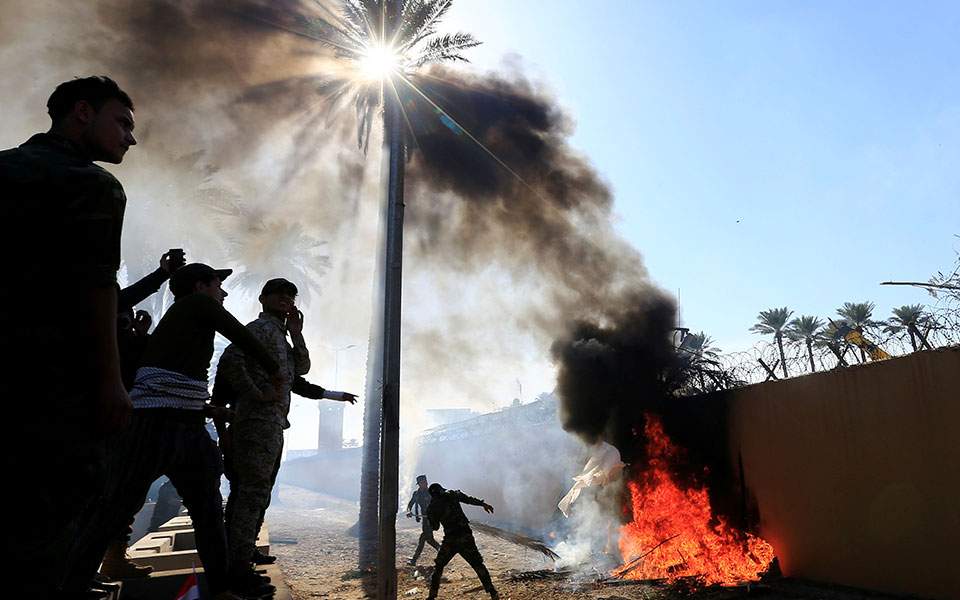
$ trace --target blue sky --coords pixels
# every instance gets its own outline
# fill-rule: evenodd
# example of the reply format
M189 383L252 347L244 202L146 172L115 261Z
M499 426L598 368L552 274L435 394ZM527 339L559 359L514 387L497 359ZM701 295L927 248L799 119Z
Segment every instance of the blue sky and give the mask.
M610 183L616 195L617 230L644 254L652 278L669 291L681 290L684 324L707 331L726 350L740 350L758 339L747 331L761 309L785 305L800 313L829 316L845 301L874 300L883 318L894 305L928 301L921 290L878 286L883 279L923 279L954 261L960 230L960 4L928 2L697 2L457 0L447 19L447 28L470 31L486 43L470 55L477 69L499 69L507 55L519 55L526 73L544 84L578 124L572 142Z

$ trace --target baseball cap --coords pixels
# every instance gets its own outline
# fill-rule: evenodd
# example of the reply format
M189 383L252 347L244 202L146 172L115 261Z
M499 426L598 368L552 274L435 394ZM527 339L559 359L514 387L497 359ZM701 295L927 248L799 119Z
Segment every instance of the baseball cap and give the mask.
M197 282L209 282L215 277L223 281L234 271L231 269L215 269L205 264L199 263L190 263L176 270L172 275L170 279L170 289L174 296L177 297L192 293Z
M261 295L267 295L275 293L286 293L291 296L296 296L298 293L298 289L296 285L284 278L275 278L269 280L265 283L261 292Z

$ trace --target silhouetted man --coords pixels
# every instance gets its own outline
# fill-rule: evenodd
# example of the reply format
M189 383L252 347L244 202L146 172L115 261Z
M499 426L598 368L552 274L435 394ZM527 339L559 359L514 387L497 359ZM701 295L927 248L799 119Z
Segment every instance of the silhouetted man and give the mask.
M130 427L122 433L112 449L111 478L108 496L98 517L87 530L82 557L68 582L71 591L83 589L95 571L111 533L119 530L140 507L151 483L162 475L167 475L182 497L195 528L197 552L203 565L208 585L214 597L228 598L226 539L223 521L222 500L219 490L222 462L218 449L205 428L204 411L209 398L207 378L214 347L214 334L218 333L242 347L269 375L273 395L286 384L278 364L256 338L222 306L226 294L220 283L232 271L215 269L195 262L181 268L171 277L171 287L175 300L155 329L142 359L131 394L134 406L134 415ZM273 590L272 586L257 583L245 589L233 589L242 594L259 595Z
M17 148L0 152L0 253L6 260L0 284L0 329L6 350L0 371L0 392L9 424L0 458L5 480L21 493L8 494L5 514L14 515L3 528L1 552L11 573L18 573L5 596L42 599L49 597L60 581L70 544L86 510L101 493L104 482L104 436L121 428L129 419L131 404L121 380L116 334L117 304L116 274L120 264L120 241L126 198L121 183L94 161L120 164L130 146L135 145L133 103L114 81L105 77L88 77L59 84L46 104L52 123L48 132L36 134Z
M118 296L118 345L122 378L125 389L129 392L133 386L136 372L149 341L149 332L153 319L146 310L133 310L135 306L157 292L174 272L185 264L185 253L179 249L173 249L161 255L158 268L134 283L120 290ZM133 517L107 549L100 571L105 578L115 580L145 577L153 571L151 567L138 565L126 557L126 553L132 532Z
M419 475L416 480L417 487L408 503L406 516L409 518L414 517L421 525L422 530L415 552L407 564L416 565L426 543L435 549L439 549L440 545L435 539L433 533L434 529L431 527L427 512L431 500L431 496L426 475Z
M435 560L435 567L431 580L428 600L436 600L444 568L456 554L460 554L475 571L483 586L493 600L499 600L499 595L493 584L489 573L478 549L467 519L460 505L462 503L479 506L492 515L494 508L480 499L471 497L458 490L445 490L438 482L429 486L431 498L427 513L432 528L435 532L442 524L444 531L444 537Z
M213 418L219 439L224 461L224 474L231 483L231 493L237 475L233 467L232 437L227 426L229 419L225 415L235 415L238 400L234 393L225 382L225 378L218 369L217 382L214 388L212 403L215 407L226 409ZM311 383L302 376L296 376L291 387L291 393L309 399L320 400L325 399L345 402L353 404L357 403L357 397L350 393L327 390L319 385ZM281 464L282 455L278 454L274 460L269 479L269 486L271 490L271 502L277 499L277 480ZM265 554L255 547L252 561L254 565L268 565L276 562L276 556ZM259 532L264 522L267 505L260 510L254 531ZM229 530L234 504L228 502L225 517Z
M282 454L284 429L289 428L290 387L297 377L306 374L310 368L310 358L302 333L304 316L295 305L298 290L295 284L283 278L276 278L265 282L259 298L263 311L246 328L270 352L288 383L276 394L272 393L269 372L259 365L236 343L225 350L218 364L216 387L227 386L232 391L234 415L232 424L222 435L229 462L230 493L226 510L226 526L230 557L230 577L241 588L258 578L253 569L256 538L270 500ZM340 392L327 397L354 397ZM216 396L222 397L222 390L217 390Z

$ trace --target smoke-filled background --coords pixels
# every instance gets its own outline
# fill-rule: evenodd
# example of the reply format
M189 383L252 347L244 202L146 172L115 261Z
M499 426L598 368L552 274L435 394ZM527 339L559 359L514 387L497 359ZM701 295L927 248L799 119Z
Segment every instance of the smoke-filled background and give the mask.
M154 269L161 252L172 247L185 247L189 259L234 268L227 305L242 321L256 316L258 287L269 277L287 276L299 284L315 368L309 379L333 388L334 348L358 345L339 354L339 388L362 391L381 195L379 129L375 124L367 153L357 148L357 120L343 87L344 67L328 47L291 30L336 18L336 5L296 2L153 0L73 3L9 0L0 9L0 48L2 145L9 148L48 126L44 103L55 84L75 76L107 73L131 94L136 105L138 142L120 167L109 166L128 191L122 274L129 282ZM494 74L434 66L412 80L445 114L406 87L400 91L410 125L411 156L407 174L401 423L408 434L415 433L426 408L465 407L484 412L509 404L523 382L526 399L559 386L562 425L590 444L602 438L623 446L638 406L657 399L656 373L669 359L669 333L674 324L674 304L650 284L639 253L614 233L611 191L593 166L567 143L575 125L551 97L514 65ZM313 405L302 400L294 412L293 448L311 447L317 419ZM360 408L348 408L347 437L359 436ZM169 298L157 298L150 305L156 318Z

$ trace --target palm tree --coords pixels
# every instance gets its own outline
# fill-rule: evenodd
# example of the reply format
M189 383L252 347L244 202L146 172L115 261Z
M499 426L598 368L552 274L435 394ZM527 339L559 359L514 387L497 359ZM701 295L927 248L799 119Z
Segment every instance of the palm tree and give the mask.
M685 360L688 369L696 373L700 386L700 391L707 391L706 381L704 377L705 372L713 371L718 361L721 350L713 345L714 340L702 332L687 334L678 348L685 356Z
M840 366L848 366L845 357L849 345L841 334L840 325L834 321L828 319L828 323L824 325L817 339L814 340L814 345L821 348L828 348L837 358Z
M468 62L462 51L481 45L471 34L461 32L439 36L435 35L438 26L453 4L453 0L343 0L343 18L342 23L325 32L338 56L352 62L358 71L351 85L341 87L336 96L352 91L358 119L358 142L361 147L366 148L373 119L379 109L384 108L389 112L389 105L397 99L397 84L411 86L408 76L420 67L432 63L459 61ZM385 123L385 130L389 132L389 125Z
M300 299L308 305L312 296L320 294L320 282L331 264L329 256L324 253L326 243L307 233L301 224L252 220L242 223L242 233L225 234L229 263L235 267L234 284L256 296L264 282L275 277L285 277L298 285Z
M806 346L811 372L816 372L812 349L814 344L818 340L824 325L824 321L817 317L813 316L804 315L790 321L785 333L790 341L797 342L803 342Z
M843 320L846 325L864 335L871 329L881 326L883 324L872 319L873 312L875 308L875 303L867 301L858 303L845 302L841 308L837 309L837 313ZM866 362L866 353L864 348L860 347L860 356L862 364Z
M783 347L783 336L789 319L793 312L786 307L765 310L760 312L757 318L758 322L750 328L750 331L760 334L765 334L773 335L779 350L780 361L784 378L789 377Z
M365 149L375 114L383 110L384 144L389 167L383 262L384 277L382 291L383 321L380 336L372 335L371 340L380 340L379 348L370 350L369 356L379 357L379 372L367 376L379 378L380 404L368 396L364 411L364 440L359 527L361 569L379 563L378 598L396 598L395 531L398 495L399 448L400 316L404 168L407 145L398 85L416 89L407 76L427 63L466 60L461 52L480 44L471 34L461 33L436 36L436 28L454 0L343 0L343 19L341 24L325 28L325 36L339 57L349 60L357 69L354 85L342 87L340 94L352 89L358 118L358 144ZM379 494L373 479L378 474ZM375 541L379 537L379 552Z
M920 334L919 327L928 321L928 317L925 312L922 305L917 304L915 305L905 305L892 310L893 316L888 319L883 331L893 334L899 334L905 331L908 333L913 352L918 350L917 336Z

